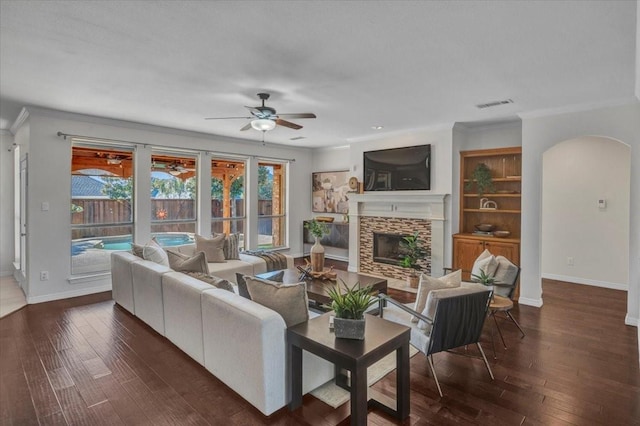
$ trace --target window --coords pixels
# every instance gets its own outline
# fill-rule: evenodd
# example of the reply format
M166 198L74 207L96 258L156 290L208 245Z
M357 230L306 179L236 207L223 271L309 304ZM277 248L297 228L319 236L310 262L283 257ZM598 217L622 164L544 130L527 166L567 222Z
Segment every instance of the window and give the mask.
M151 233L161 246L171 246L190 243L194 241L194 235L196 228L196 199L197 187L196 172L197 158L193 156L158 153L152 153L151 182Z
M212 158L211 163L211 231L213 234L220 233L230 234L231 233L240 233L240 249L244 248L244 239L246 215L245 204L245 164L243 161L229 160L222 158Z
M259 248L276 248L286 246L286 201L285 197L286 191L285 185L286 181L286 163L259 161L258 166L258 243Z
M71 273L75 275L106 271L110 269L110 253L114 250L128 250L131 246L133 227L133 151L128 149L88 146L73 143L72 152L71 177L71 204L70 208L71 226Z

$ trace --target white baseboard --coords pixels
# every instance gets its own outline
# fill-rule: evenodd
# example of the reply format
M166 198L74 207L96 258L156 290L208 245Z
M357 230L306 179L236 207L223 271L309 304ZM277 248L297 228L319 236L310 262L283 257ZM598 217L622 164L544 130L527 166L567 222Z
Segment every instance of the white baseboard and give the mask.
M527 298L520 296L518 299L518 304L523 305L525 305L539 308L543 306L543 300L541 299L535 299Z
M542 273L541 276L543 278L555 280L568 282L578 284L587 285L611 289L619 290L628 291L628 285L625 284L593 280L569 276Z
M5 271L0 271L0 277L4 277L13 276L13 271L7 270Z
M27 304L34 304L57 300L65 299L75 297L108 291L112 290L111 284L107 284L99 286L93 287L80 289L64 292L45 295L37 296L27 296Z
M640 318L636 318L629 316L629 314L628 313L625 317L625 324L628 325L638 327L640 327ZM639 344L640 346L640 341Z

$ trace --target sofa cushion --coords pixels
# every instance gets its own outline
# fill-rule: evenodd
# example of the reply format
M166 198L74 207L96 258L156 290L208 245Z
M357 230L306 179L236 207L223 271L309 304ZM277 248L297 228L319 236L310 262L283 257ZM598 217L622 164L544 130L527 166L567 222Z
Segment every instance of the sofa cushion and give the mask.
M480 276L482 270L489 278L494 276L498 266L498 263L494 255L493 256L486 248L475 261L471 273L471 281L477 281L479 280L473 276Z
M229 281L215 276L200 272L183 272L190 276L213 286L217 288L230 291L235 293L233 286Z
M308 305L308 300L305 282L285 285L272 281L261 279L254 277L244 276L248 291L252 300L275 311L282 316L287 327L292 326L309 320Z
M132 254L140 258L143 258L144 245L137 244L135 243L131 243L132 248L131 249Z
M226 262L223 249L225 238L225 234L219 234L210 238L206 238L196 234L195 238L196 242L196 252L203 251L206 256L207 262L212 263L222 263Z
M236 281L238 288L238 294L241 296L251 300L251 297L248 291L246 282L244 274L240 273L236 273ZM270 275L264 278L264 279L275 282L279 282L279 283L283 282L284 271L278 271Z
M518 275L519 268L509 260L503 256L497 256L496 259L499 264L494 276L496 284L502 284L515 285L516 279ZM500 296L509 297L513 290L513 287L495 286L494 289L494 293Z
M164 249L153 239L144 246L143 251L143 258L145 259L164 266L169 266L169 261L168 256Z
M420 280L417 292L415 304L413 309L417 312L423 312L430 291L440 289L460 287L461 283L462 271L458 270L444 276L437 278L429 276L425 274L421 274ZM416 323L420 320L414 315L411 320L412 322Z
M190 256L168 249L167 253L169 261L169 265L174 271L181 272L198 272L206 274L209 274L208 264L204 252L197 252L194 256Z
M230 260L240 260L239 253L239 245L240 233L233 233L225 235L225 239L223 249L225 259Z

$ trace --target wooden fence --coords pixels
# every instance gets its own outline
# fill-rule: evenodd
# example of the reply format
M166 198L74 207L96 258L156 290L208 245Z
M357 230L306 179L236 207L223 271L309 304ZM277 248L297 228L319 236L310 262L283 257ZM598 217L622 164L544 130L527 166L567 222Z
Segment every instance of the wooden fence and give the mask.
M82 208L81 212L71 213L71 225L86 225L81 228L77 227L72 230L72 239L129 234L132 232L132 226L126 225L104 226L108 224L125 224L133 221L131 203L125 200L97 199L72 199L73 204ZM151 200L152 232L195 232L195 227L193 223L162 223L162 221L170 221L191 218L195 218L196 200L184 199L157 199ZM211 200L211 207L212 217L222 217L224 212L221 200ZM271 215L271 200L258 200L259 215ZM236 215L240 215L244 210L244 199L234 200ZM237 228L236 232L244 232L240 219L233 229Z

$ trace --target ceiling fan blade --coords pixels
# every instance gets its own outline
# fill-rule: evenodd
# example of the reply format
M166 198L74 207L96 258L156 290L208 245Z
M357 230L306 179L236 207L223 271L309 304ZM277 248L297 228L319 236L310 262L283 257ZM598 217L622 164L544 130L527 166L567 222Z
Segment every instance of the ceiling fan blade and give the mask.
M278 118L278 119L275 120L276 124L296 130L298 130L302 128L303 126L284 120Z
M250 116L246 116L244 117L209 117L204 119L207 120L212 120L229 119L249 119L254 118Z
M278 114L278 116L285 116L288 118L316 118L316 115L312 113L287 113L283 114Z
M256 117L263 118L263 112L259 109L255 107L245 106L251 113L253 115ZM254 117L249 117L252 118Z
M251 129L251 122L248 123L239 130L241 131L245 131Z

